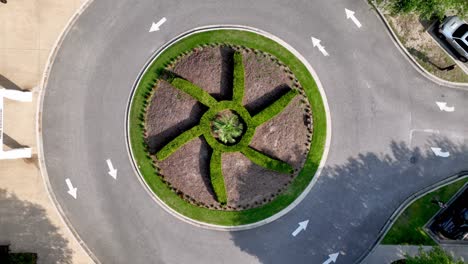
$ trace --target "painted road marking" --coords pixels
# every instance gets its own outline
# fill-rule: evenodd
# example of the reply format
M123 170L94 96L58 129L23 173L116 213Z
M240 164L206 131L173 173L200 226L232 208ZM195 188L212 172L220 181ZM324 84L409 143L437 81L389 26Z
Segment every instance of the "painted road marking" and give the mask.
M296 229L292 234L292 236L296 237L301 231L306 230L308 222L310 221L308 220L304 221L299 223L299 227L297 228Z
M346 17L347 19L351 19L358 28L361 28L362 24L360 22L355 16L355 12L351 10L345 8Z
M117 169L114 168L112 163L110 159L107 159L106 162L109 169L108 174L111 176L115 179L117 178Z
M416 132L422 132L429 133L440 134L440 131L439 130L427 129L411 129L410 132L409 140L410 144L410 147L412 147L413 134Z
M340 253L338 252L336 253L330 254L328 259L324 262L322 263L325 264L330 264L331 262L335 263Z
M431 147L431 149L436 156L442 157L446 158L450 156L450 153L447 151L442 151L442 149L437 147Z
M437 105L441 111L449 112L453 112L455 111L455 107L453 106L449 107L447 106L447 102L436 102Z
M68 188L68 194L69 194L75 199L77 199L77 188L73 186L70 179L68 178L65 180Z
M321 42L321 40L313 37L311 37L312 43L313 43L313 47L317 47L321 53L325 56L329 56L328 52L324 49L326 48L320 44Z
M163 24L168 20L164 17L161 19L156 23L153 22L150 28L149 32L159 31L160 30L160 26L162 26L162 24Z

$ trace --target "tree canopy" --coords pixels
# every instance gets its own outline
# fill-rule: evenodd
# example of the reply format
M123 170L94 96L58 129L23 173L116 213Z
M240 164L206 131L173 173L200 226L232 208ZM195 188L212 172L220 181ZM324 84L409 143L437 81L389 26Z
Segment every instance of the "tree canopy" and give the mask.
M419 14L422 19L427 19L436 18L440 20L448 13L452 14L457 15L463 18L467 17L468 13L468 0L387 0L391 11L396 14L399 13L406 13L415 12Z
M453 256L444 251L440 246L437 246L428 251L424 251L421 247L419 250L418 255L414 256L405 255L406 260L405 264L465 264L461 259L455 260Z

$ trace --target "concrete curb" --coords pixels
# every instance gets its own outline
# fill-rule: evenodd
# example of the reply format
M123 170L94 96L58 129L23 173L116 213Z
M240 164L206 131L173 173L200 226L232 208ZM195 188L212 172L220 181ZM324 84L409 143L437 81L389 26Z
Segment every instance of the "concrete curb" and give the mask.
M395 33L391 27L390 24L378 6L374 2L375 0L368 2L377 13L382 22L385 26L391 36L392 41L394 42L395 46L397 46L401 53L405 55L406 59L410 62L413 67L425 77L431 81L439 85L448 87L458 89L468 90L468 83L464 83L452 82L442 79L436 76L424 69L408 51L400 41Z
M127 151L135 173L147 192L153 200L161 206L164 210L178 219L192 225L208 229L220 231L237 231L255 228L272 222L283 216L290 211L302 201L306 196L318 179L327 159L330 146L331 136L331 121L330 112L326 95L318 76L312 67L302 55L284 41L277 37L269 33L252 27L237 25L211 25L192 29L181 34L172 39L157 50L145 64L134 83L133 88L128 100L125 118L125 132ZM311 74L315 81L321 95L325 110L327 126L327 134L322 158L318 168L314 176L311 181L301 194L288 206L272 216L254 223L244 225L232 226L225 226L206 223L189 218L179 213L165 204L151 189L146 182L137 167L136 161L134 160L129 137L129 117L131 105L136 88L141 78L148 68L159 55L174 43L181 39L203 31L219 30L220 29L240 30L253 32L273 40L284 47L293 54L304 64Z
M101 263L80 237L78 233L73 227L71 223L65 214L56 197L51 186L47 172L43 150L42 131L42 113L45 91L48 80L49 74L58 51L71 28L80 16L91 4L95 0L86 0L74 13L59 36L56 40L50 52L39 88L36 116L36 129L38 160L40 171L50 200L57 211L63 223L68 229L76 241L95 263Z
M424 188L412 195L405 199L401 205L396 209L381 229L378 236L376 241L367 249L365 253L360 256L354 263L357 264L362 262L368 255L372 253L377 246L378 246L392 226L403 212L408 207L414 202L420 198L428 193L443 187L450 184L454 182L468 177L468 171L463 171L441 181Z

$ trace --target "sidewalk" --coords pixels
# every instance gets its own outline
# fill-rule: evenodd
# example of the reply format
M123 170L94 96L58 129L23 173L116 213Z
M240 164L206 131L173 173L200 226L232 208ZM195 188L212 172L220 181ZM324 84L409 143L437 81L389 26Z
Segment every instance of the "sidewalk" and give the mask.
M419 247L417 246L405 246L383 245L378 245L374 250L361 264L389 264L397 260L404 258L404 254L407 253L411 255L415 255L418 251ZM466 262L468 261L468 251L465 246L448 245L443 247L444 249L452 254L456 257L461 258ZM422 248L425 250L429 250L431 247L426 246Z
M33 91L33 103L18 102L5 99L4 104L4 150L26 146L31 147L33 155L32 159L16 160L0 160L0 244L11 244L12 252L38 252L38 263L76 263L80 264L93 263L64 224L54 206L50 200L44 185L37 160L36 135L35 129L38 88L49 53L59 35L69 19L81 4L81 0L8 0L7 4L0 4L0 16L2 20L0 24L0 85L8 89L16 89Z

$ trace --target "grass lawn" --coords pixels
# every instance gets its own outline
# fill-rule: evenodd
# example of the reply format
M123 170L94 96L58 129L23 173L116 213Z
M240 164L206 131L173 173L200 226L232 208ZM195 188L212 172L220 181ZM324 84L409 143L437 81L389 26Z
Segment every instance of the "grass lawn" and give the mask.
M195 34L180 40L164 51L145 71L140 80L134 93L129 115L129 136L134 158L141 174L154 193L167 205L181 214L198 221L225 226L239 225L253 223L271 216L285 208L299 196L310 182L315 174L322 157L326 136L326 117L323 103L320 93L314 80L305 65L284 47L272 40L254 33L236 30L215 30ZM143 134L144 128L144 112L146 101L150 96L155 83L166 66L181 54L203 44L221 44L219 43L244 46L264 51L273 55L289 67L304 88L312 109L314 127L311 148L303 169L290 185L288 189L271 202L260 207L239 211L221 211L198 207L187 202L178 196L175 192L171 191L158 175L150 156L147 152Z
M436 245L435 241L427 234L423 228L426 223L439 211L440 207L436 204L432 203L431 201L436 198L443 202L448 202L453 195L466 183L468 182L468 177L429 193L417 200L412 204L402 213L386 235L382 241L382 244L399 245L430 245L428 246Z

